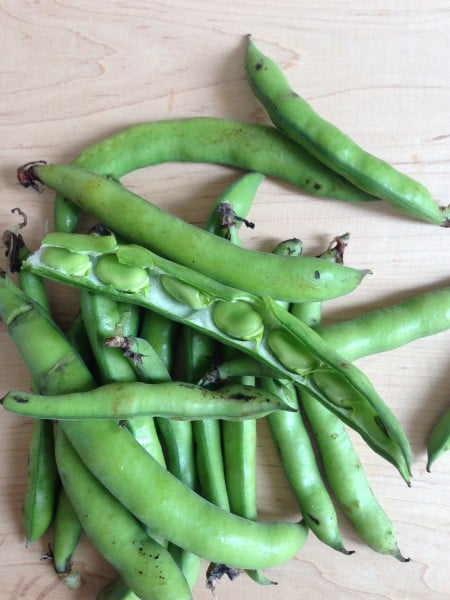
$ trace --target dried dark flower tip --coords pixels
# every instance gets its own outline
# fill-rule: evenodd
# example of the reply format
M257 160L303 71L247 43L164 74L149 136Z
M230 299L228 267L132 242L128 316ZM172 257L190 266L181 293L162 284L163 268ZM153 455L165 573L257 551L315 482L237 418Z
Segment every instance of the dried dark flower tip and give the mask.
M22 186L26 188L31 187L37 192L41 192L41 188L39 184L41 181L35 172L35 167L41 165L47 164L46 161L35 161L29 162L21 166L17 170L17 178L19 182Z

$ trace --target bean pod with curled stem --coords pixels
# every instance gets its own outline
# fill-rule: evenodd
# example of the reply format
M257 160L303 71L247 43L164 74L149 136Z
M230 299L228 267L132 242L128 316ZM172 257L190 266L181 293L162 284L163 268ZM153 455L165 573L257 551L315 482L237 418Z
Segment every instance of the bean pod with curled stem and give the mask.
M261 298L216 282L197 272L162 258L139 246L118 245L116 250L103 254L91 248L90 236L78 234L48 234L39 250L23 264L37 274L68 284L98 291L115 298L150 308L168 317L197 329L264 362L278 372L279 377L292 380L300 387L305 387L321 402L362 435L372 448L398 468L405 480L409 481L410 448L402 427L362 372L353 365L345 361L310 328L299 321L269 298ZM58 253L58 265L51 260L54 248ZM61 250L65 250L69 256L67 263L61 259Z
M282 300L297 302L331 299L353 291L370 271L350 268L312 258L299 261L291 261L286 257L244 249L172 215L165 212L122 186L118 182L75 166L34 164L19 169L22 182L27 176L30 183L40 182L55 190L59 191L85 209L118 235L129 241L148 247L170 259L185 265L227 284L261 296L269 296ZM221 262L221 268L217 269L218 258Z
M125 128L83 150L74 160L74 164L98 173L118 179L134 170L166 162L188 162L221 164L247 171L260 173L290 182L312 195L353 202L363 202L377 200L357 188L331 170L275 128L254 123L209 117L197 117L142 123ZM77 225L80 209L59 191L55 200L55 228L59 231L73 232ZM24 178L22 183L36 185Z
M450 227L450 207L440 207L423 185L397 170L387 163L365 151L336 127L319 116L305 100L292 90L286 78L274 61L260 51L249 36L247 43L245 64L249 83L256 96L266 110L272 122L289 137L303 147L325 165L367 193L386 201L403 213L425 221L445 227Z

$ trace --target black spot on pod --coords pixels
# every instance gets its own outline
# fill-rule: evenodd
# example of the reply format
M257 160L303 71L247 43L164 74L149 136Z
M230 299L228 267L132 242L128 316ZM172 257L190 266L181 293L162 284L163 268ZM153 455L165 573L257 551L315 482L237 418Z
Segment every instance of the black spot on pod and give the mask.
M320 279L320 273L317 269L314 273L314 277L316 280Z

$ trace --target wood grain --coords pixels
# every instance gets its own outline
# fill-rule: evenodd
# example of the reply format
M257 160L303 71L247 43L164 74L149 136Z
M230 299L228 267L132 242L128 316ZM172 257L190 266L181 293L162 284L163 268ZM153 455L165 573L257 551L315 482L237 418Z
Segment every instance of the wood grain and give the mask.
M161 2L86 0L0 0L2 102L1 107L0 222L2 230L17 223L10 209L19 205L30 218L25 233L28 244L35 248L47 228L52 229L52 193L35 195L16 185L15 167L33 159L70 162L83 147L123 127L146 120L206 115L269 122L248 88L243 68L244 35L248 33L282 66L293 87L321 113L365 147L425 184L441 204L450 203L449 132L450 81L448 66L450 9L446 0L368 0L362 4L347 0L256 2L250 0ZM450 338L448 332L358 362L404 425L414 451L413 484L409 490L393 469L372 453L358 436L351 434L375 493L394 523L402 551L412 559L406 565L374 553L360 544L350 526L341 518L346 544L357 552L349 557L339 555L311 536L294 560L269 574L279 585L261 588L244 576L220 584L219 598L298 599L450 599L450 463L448 455L437 462L430 475L425 469L425 443L430 429L449 403L448 383ZM449 285L450 231L405 218L381 203L361 206L311 198L288 185L268 179L261 187L250 217L258 226L244 233L247 246L267 250L277 241L294 235L303 239L307 252L319 252L333 235L351 232L346 264L374 270L355 293L328 303L324 321L346 318L426 289ZM114 573L84 537L75 559L86 583L80 591L69 592L56 579L49 564L39 559L51 538L51 531L37 545L25 549L20 514L25 482L30 422L3 412L0 423L0 576L4 600L78 600L92 598ZM202 224L213 198L238 175L237 171L218 166L166 164L132 174L123 183L163 207L196 224ZM280 466L265 422L259 424L258 493L261 518L298 518L297 508ZM29 387L30 376L0 323L1 394L14 387ZM53 284L49 286L55 317L64 328L78 305L73 292ZM212 597L200 579L193 596L198 600Z

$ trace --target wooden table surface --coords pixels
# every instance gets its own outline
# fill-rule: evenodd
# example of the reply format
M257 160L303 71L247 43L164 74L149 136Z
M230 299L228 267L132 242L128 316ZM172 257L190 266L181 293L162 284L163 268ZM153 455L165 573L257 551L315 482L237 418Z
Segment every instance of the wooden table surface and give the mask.
M259 47L280 64L292 85L319 112L366 148L426 185L441 205L450 202L449 133L450 79L448 66L450 5L446 0L368 0L360 3L347 0L253 2L249 0L161 2L106 0L4 0L0 1L2 103L1 107L0 224L2 231L18 223L11 209L18 206L29 215L24 237L34 249L47 229L52 230L52 193L38 195L17 186L15 167L33 159L69 163L83 147L125 126L144 121L179 117L214 116L268 123L268 118L248 88L243 67L245 34L252 33ZM404 564L370 550L359 542L350 525L341 516L341 526L347 547L357 551L351 557L338 554L310 535L305 546L292 561L268 573L279 585L261 588L243 575L232 583L223 580L218 591L221 600L234 598L283 599L450 599L450 456L444 456L427 474L425 445L430 429L449 404L449 332L444 333L357 362L401 421L413 449L413 484L408 489L394 469L372 452L357 435L350 433L374 492L394 524L402 552L412 560ZM449 285L450 231L403 216L381 202L364 206L313 198L287 184L267 178L259 189L250 217L257 227L242 234L248 247L269 251L277 241L296 235L304 241L306 252L317 254L334 235L351 232L346 264L374 270L354 293L324 306L325 322L347 318L426 290ZM33 546L25 549L20 513L25 484L30 421L3 412L0 422L0 597L9 600L91 599L114 573L84 537L74 559L86 582L81 590L70 592L56 578L49 563L39 560L51 538L51 531ZM165 209L201 226L212 201L240 172L222 166L172 163L130 174L122 182ZM258 430L258 499L261 519L297 519L299 513L277 458L266 424L261 420ZM0 394L12 388L30 388L30 375L3 327L0 323ZM73 291L49 285L54 316L64 328L77 308ZM196 600L211 598L201 577L193 593Z

